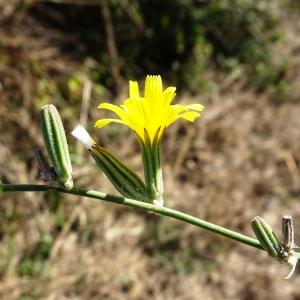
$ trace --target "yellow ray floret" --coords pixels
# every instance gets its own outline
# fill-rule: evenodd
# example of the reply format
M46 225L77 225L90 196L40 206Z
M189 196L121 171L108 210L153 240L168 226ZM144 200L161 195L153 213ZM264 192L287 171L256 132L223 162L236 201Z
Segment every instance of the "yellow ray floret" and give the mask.
M100 128L105 126L113 122L120 123L126 125L130 128L143 140L145 140L145 131L147 132L151 142L157 137L160 138L166 128L179 119L182 118L192 122L197 118L201 116L201 112L204 110L204 106L200 104L180 105L179 104L171 105L175 95L176 87L169 87L163 90L162 81L160 76L153 76L147 75L145 85L144 97L140 96L138 84L137 82L129 81L129 98L125 100L123 104L119 106L107 103L103 103L98 106L99 109L104 109L112 111L117 115L119 119L110 118L106 119L100 119L95 123L95 127Z

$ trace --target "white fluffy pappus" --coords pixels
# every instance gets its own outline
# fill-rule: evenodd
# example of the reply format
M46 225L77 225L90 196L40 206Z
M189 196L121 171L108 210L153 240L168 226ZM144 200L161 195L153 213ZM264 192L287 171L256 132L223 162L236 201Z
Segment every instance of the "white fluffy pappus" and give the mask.
M96 143L95 142L91 137L84 127L80 125L77 125L71 133L86 149L91 149L92 145Z

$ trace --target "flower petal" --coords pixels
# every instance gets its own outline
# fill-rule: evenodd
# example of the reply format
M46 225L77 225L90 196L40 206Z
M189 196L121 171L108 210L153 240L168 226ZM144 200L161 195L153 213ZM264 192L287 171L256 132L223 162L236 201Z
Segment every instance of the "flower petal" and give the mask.
M158 101L162 93L162 80L160 76L149 76L149 74L146 78L145 87L145 98L148 100L156 102Z
M135 81L129 81L129 97L132 98L140 98L138 83Z
M193 110L201 112L202 111L205 109L205 106L201 104L191 104L186 106L188 110Z
M94 127L99 128L105 127L107 125L114 122L115 123L120 123L124 125L128 125L126 123L121 120L117 119L101 119L97 121L96 121L94 125Z
M102 103L97 107L100 109L104 109L109 110L115 113L120 119L125 121L127 119L127 115L125 111L123 109L116 105L108 103Z
M176 87L168 87L163 93L164 100L163 98L164 105L170 105L176 94L175 91L176 91Z
M184 112L186 113L179 114L177 119L182 118L187 120L191 122L195 121L196 118L200 117L200 113L198 112L192 112L188 111L190 112Z
M119 106L113 104L105 103L100 104L98 108L109 110L115 113L119 117L116 119L108 119L100 120L94 125L97 127L102 127L112 122L121 123L131 128L140 138L144 139L144 131L147 131L151 141L158 136L161 137L166 128L172 124L172 123L181 118L189 121L193 121L200 116L202 111L204 110L204 106L200 104L180 105L171 105L172 102L176 94L176 87L169 87L163 90L162 80L160 76L147 75L145 82L144 97L141 97L138 84L136 81L129 81L129 98L127 99Z
M122 106L127 113L128 111L128 119L133 120L135 120L135 124L136 123L143 125L144 121L144 115L142 109L142 101L138 99L128 99L126 100L125 100L123 105Z
M166 115L162 121L162 125L163 127L167 127L169 126L179 118L178 115L181 113L186 111L186 107L182 105L177 105L179 104L170 106L168 111Z

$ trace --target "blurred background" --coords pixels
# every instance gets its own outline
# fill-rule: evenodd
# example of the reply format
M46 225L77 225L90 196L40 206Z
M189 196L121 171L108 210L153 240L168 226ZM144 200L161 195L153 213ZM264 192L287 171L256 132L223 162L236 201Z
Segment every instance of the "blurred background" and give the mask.
M39 123L39 111L42 104L53 103L59 108L67 133L79 122L87 127L95 139L141 174L143 173L136 137L125 127L112 125L100 130L92 128L95 120L108 115L95 109L102 101L120 104L127 96L129 79L138 81L143 85L146 74L161 74L166 86L177 85L176 103L203 103L206 107L203 117L193 124L181 121L171 126L164 138L162 150L167 206L177 209L251 236L250 219L261 214L280 233L281 216L287 213L294 217L296 235L300 244L300 104L300 4L291 0L217 0L152 0L0 0L0 180L6 183L41 183L32 150L38 147L44 149ZM73 196L54 193L16 193L0 195L0 298L23 300L46 299L156 299L192 300L197 299L300 299L300 281L299 270L289 282L283 280L289 269L268 257L265 253L180 222L120 206ZM68 134L68 139L74 168L76 185L113 193L117 193L82 147Z

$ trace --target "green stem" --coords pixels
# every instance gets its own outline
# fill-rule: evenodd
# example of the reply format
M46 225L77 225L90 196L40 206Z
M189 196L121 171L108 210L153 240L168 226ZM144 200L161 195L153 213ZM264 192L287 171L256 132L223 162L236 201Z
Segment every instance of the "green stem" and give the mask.
M68 194L79 195L85 197L96 199L119 204L125 205L130 207L139 208L176 219L207 230L231 239L250 246L262 250L264 250L259 241L250 237L203 220L182 212L177 211L173 209L162 207L148 203L109 194L97 191L74 187L70 190L65 190L62 188L58 188L45 185L29 184L0 184L0 196L2 192L15 192L44 191L56 191ZM300 253L296 251L295 255L300 259Z
M56 191L68 194L79 195L85 197L121 204L131 207L144 209L155 213L173 218L213 232L231 239L262 250L263 249L258 240L252 238L214 224L181 212L165 207L161 207L151 204L123 197L113 195L93 190L90 190L74 187L70 191L45 185L25 184L0 184L0 192L16 192L39 191Z

